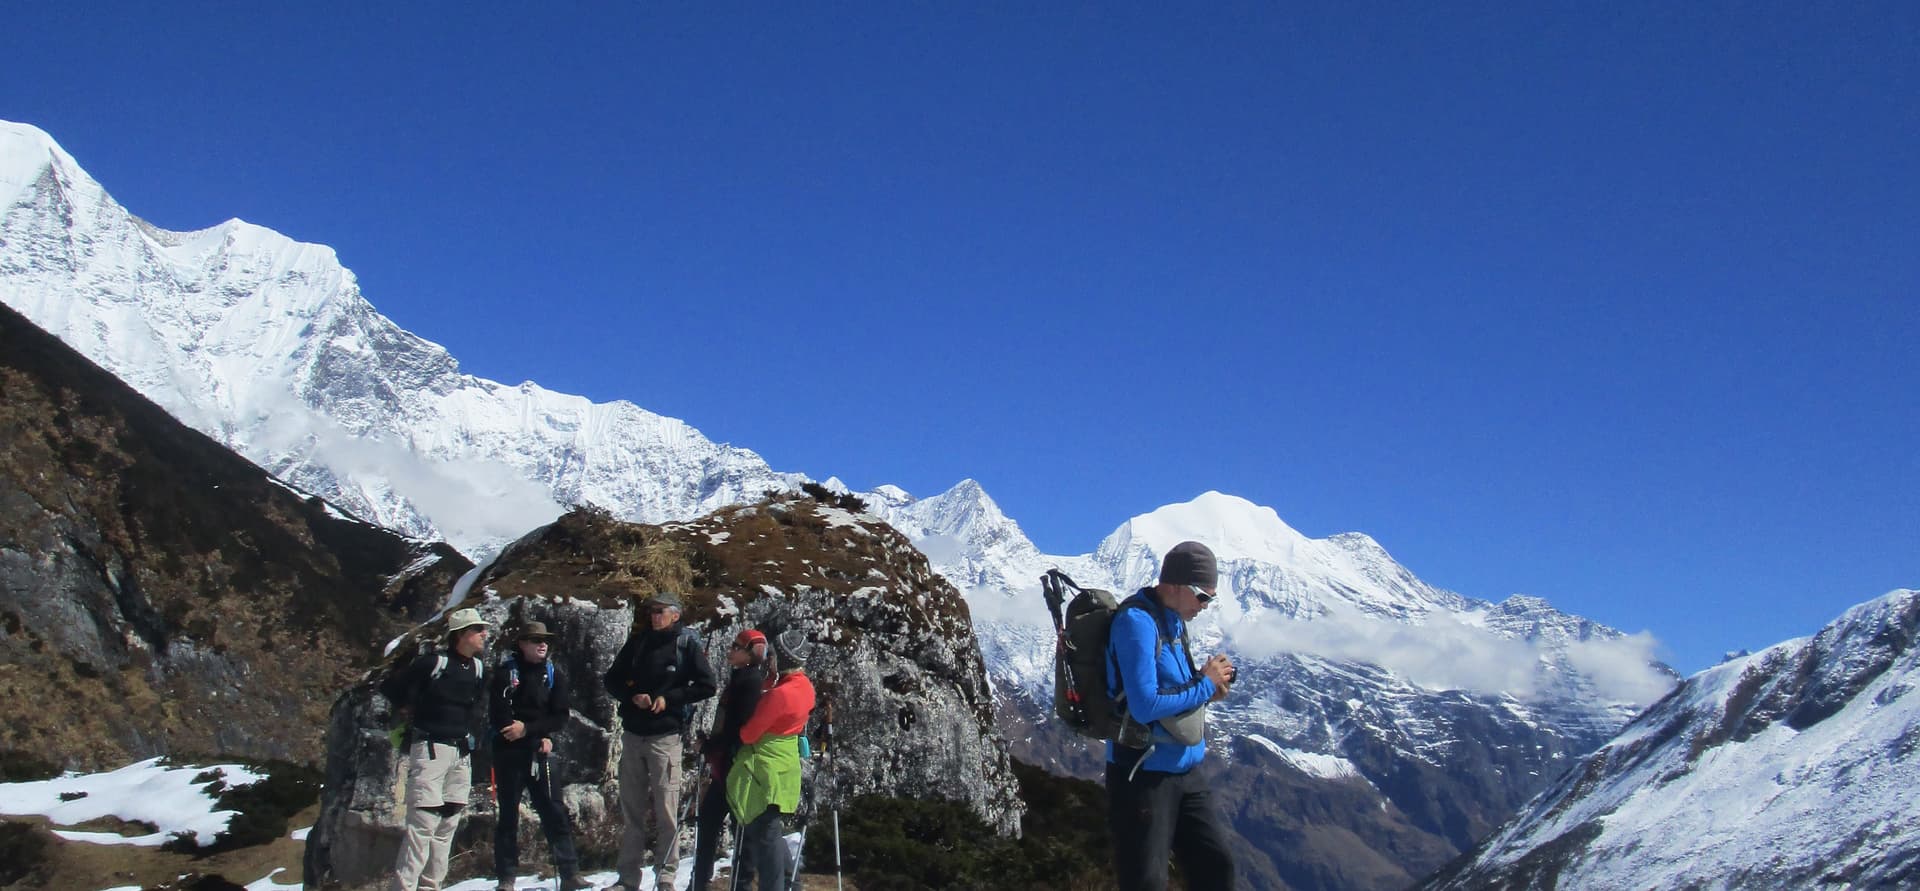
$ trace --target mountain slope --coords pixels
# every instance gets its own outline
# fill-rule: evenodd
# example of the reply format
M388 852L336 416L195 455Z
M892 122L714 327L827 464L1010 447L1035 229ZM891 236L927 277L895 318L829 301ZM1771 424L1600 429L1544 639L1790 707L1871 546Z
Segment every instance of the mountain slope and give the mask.
M0 306L0 501L0 696L32 707L14 709L0 734L0 747L75 766L114 766L159 753L196 753L316 761L332 692L377 660L384 640L435 611L446 588L472 565L448 546L414 541L341 514L317 498L296 492L175 419L14 312Z
M1920 884L1920 816L1911 803L1920 778L1920 647L1920 591L1899 590L1854 608L1812 637L1788 642L1697 674L1635 720L1615 739L1583 760L1471 855L1424 886L1429 889L1672 888L1910 888Z

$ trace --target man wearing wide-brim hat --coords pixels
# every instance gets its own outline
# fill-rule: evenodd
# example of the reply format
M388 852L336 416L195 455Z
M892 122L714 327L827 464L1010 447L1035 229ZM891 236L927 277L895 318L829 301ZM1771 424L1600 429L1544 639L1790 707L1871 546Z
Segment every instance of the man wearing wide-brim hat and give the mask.
M399 891L441 887L447 871L453 838L470 796L472 775L470 756L478 744L476 732L485 722L487 700L482 655L488 626L475 609L456 609L448 618L443 653L421 653L405 669L389 674L380 691L399 707L411 707L412 717L406 740L407 792L404 831L391 888Z
M645 622L633 632L603 678L604 687L617 704L622 727L619 784L623 831L617 862L618 889L637 891L649 852L653 858L655 887L671 887L676 865L674 858L683 755L683 739L693 704L715 695L717 681L697 634L680 624L681 600L675 593L662 591L647 599Z
M562 891L576 891L593 887L580 877L571 821L557 793L549 756L553 750L553 737L566 727L570 713L570 689L567 677L550 653L555 637L541 621L526 621L516 634L514 650L502 661L492 680L491 712L494 731L494 774L497 790L498 817L494 837L494 863L498 889L514 889L518 868L519 802L526 791L554 857Z

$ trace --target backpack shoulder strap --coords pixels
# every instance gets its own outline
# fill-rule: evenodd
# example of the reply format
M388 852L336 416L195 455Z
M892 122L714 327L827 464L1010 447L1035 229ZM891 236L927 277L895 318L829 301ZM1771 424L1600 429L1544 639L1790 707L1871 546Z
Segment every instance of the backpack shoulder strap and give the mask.
M553 689L555 674L553 661L550 657L545 664L546 669L545 674L546 686L549 691Z
M692 654L699 646L699 634L689 627L683 626L676 638L677 657L683 669L691 664Z
M436 663L429 676L430 681L438 680L443 674L449 662L447 655L443 652L436 657Z

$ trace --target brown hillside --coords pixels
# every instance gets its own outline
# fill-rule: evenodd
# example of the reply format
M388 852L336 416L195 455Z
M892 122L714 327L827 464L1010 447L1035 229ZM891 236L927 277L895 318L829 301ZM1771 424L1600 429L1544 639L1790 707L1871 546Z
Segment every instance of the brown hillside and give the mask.
M328 709L336 692L377 662L383 643L433 611L469 562L447 545L417 543L346 516L280 485L264 471L174 418L7 307L0 306L0 606L0 697L17 705L0 729L0 752L22 752L71 767L107 767L154 754L175 753L319 761Z

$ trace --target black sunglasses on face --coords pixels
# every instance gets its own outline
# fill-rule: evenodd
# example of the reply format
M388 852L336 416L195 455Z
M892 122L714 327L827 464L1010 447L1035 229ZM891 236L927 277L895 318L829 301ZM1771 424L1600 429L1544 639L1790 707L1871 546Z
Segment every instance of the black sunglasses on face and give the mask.
M1189 585L1190 589L1200 604L1204 605L1208 604L1216 596L1213 594L1209 594L1197 585Z

